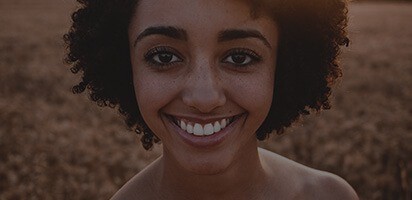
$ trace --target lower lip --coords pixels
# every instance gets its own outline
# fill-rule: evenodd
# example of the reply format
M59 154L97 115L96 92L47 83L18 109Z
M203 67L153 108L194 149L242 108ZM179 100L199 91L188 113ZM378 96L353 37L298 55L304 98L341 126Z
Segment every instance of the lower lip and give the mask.
M242 116L237 117L237 119L231 123L226 127L220 131L211 135L207 136L196 136L192 134L190 134L183 130L179 127L173 122L169 119L167 117L168 124L170 124L173 130L174 129L175 130L185 143L198 148L208 148L212 147L217 146L223 142L229 135L234 133L235 128L238 123L244 119L244 114L240 115Z

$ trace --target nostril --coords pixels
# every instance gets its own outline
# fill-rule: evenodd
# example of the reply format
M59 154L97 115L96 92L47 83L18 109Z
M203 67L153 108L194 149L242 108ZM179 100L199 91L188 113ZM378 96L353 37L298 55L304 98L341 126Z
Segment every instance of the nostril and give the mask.
M219 107L223 106L226 102L226 97L223 91L224 90L214 89L204 89L206 88L201 89L197 89L189 90L184 93L183 98L182 98L184 103L188 106L196 109L203 113L207 113L210 112L216 108Z

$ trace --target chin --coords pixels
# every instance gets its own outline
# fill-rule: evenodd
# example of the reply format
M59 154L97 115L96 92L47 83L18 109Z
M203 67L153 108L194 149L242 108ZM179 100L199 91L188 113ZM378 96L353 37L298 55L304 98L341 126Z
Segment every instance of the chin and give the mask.
M191 163L185 163L184 166L182 162L181 166L182 164L186 170L196 175L215 175L220 174L224 172L229 169L230 162L224 162L223 163L221 159L213 161L201 161L203 160L195 161L193 160L189 162Z
M197 175L212 175L221 174L225 172L229 171L236 161L236 159L239 155L235 153L240 151L236 147L236 145L230 144L226 145L216 149L209 149L209 151L201 150L202 151L197 150L187 151L187 149L174 149L177 151L171 152L174 159L180 167L185 171Z

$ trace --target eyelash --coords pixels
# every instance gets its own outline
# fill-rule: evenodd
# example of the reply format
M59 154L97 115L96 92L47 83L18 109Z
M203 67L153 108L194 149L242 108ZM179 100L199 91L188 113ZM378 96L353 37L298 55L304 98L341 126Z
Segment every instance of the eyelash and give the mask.
M151 65L154 65L161 68L166 68L172 65L182 61L182 56L179 55L175 49L169 47L159 46L160 47L155 47L149 50L144 56L145 61ZM158 56L162 54L167 54L172 56L172 60L175 59L175 61L166 63L159 62L155 60L155 56Z
M246 67L254 64L261 61L262 59L262 57L253 51L249 49L241 48L235 48L237 49L233 49L227 52L225 57L223 58L221 62L236 66L237 67ZM225 60L229 58L230 57L235 55L242 55L246 56L250 58L250 60L248 63L244 64L240 64L232 63ZM233 58L232 59L233 61Z

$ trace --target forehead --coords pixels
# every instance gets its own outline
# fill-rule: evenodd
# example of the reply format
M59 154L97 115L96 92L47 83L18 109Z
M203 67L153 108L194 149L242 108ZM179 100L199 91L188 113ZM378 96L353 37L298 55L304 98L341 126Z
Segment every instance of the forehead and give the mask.
M264 20L261 19L266 17L261 15L259 18L252 17L252 13L253 9L249 0L244 0L140 0L136 10L135 15L131 22L131 28L139 32L148 27L156 25L159 26L163 25L180 27L186 30L202 30L213 31L217 29L228 28L256 28L271 25L273 26L274 22L268 18Z

